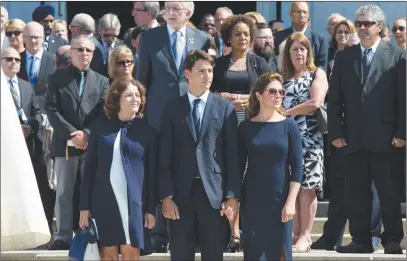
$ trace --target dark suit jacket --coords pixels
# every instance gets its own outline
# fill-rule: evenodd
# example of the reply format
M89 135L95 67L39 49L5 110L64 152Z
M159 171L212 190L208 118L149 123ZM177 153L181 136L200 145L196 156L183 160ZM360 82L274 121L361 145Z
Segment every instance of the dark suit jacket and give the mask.
M47 93L45 109L49 120L54 130L51 146L51 153L53 157L65 157L66 142L71 139L70 133L80 130L90 133L89 127L98 116L103 113L103 105L109 86L107 78L89 69L88 70L83 92L81 99L78 94L78 89L75 77L75 72L73 66L64 69L60 69L50 76L49 81L49 88ZM83 150L78 150L73 147L69 147L69 156L78 156L83 154Z
M277 58L275 55L271 55L270 58L269 58L267 63L269 67L270 72L275 73L279 73Z
M240 183L237 147L237 117L232 104L210 92L203 116L200 139L196 139L190 111L189 99L187 94L169 104L165 109L159 135L158 183L158 198L163 199L171 194L176 201L188 203L190 198L193 179L199 173L203 183L206 193L213 208L218 209L227 196L240 198Z
M220 37L218 36L214 38L216 46L218 51L217 52L217 57L219 57L223 56L223 54L224 42L222 46L220 44Z
M331 141L340 138L345 138L347 145L345 151L349 153L356 152L363 147L366 151L379 152L389 152L393 149L392 142L393 137L406 140L406 65L405 50L381 41L374 55L366 82L363 86L362 78L361 49L359 44L338 52L336 56L330 85L328 105L328 134ZM345 118L341 118L344 112Z
M226 73L229 69L231 54L217 58L215 62L213 81L211 87L211 92L231 92L230 87L226 79ZM271 71L265 59L251 52L247 54L246 64L248 73L249 83L247 87L247 92L248 94L251 88L257 81L260 76Z
M90 64L90 68L94 71L106 77L107 77L107 65L104 64L103 55L102 51L101 50L100 43L96 37L92 36L90 38L95 45L95 49L94 51L92 60Z
M41 111L35 98L35 94L31 84L28 82L18 77L18 80L20 95L21 104L20 105L24 112L26 116L28 121L28 125L30 126L32 131L30 135L26 139L27 146L31 157L37 152L41 153L42 148L36 148L34 140L36 138L39 127L42 123Z
M318 67L323 67L326 71L328 59L328 42L329 42L328 38L321 34L316 32L314 32L309 29L307 29L304 34L307 37L311 44L314 60L314 64ZM293 33L294 31L292 27L291 27L284 30L280 31L275 34L275 54L278 55L279 53L279 46L283 41L287 39L289 35Z
M49 36L48 45L48 49L47 51L53 54L57 54L56 53L61 46L65 45L69 45L69 43L68 41L64 39L59 36L57 36L53 34L52 34L50 35Z
M167 103L179 97L188 92L188 85L183 74L179 76L174 59L172 54L167 26L160 26L149 30L142 34L139 45L139 54L137 62L137 70L136 79L142 83L147 88L147 100L149 101L146 105L146 119L149 124L158 130L161 120L162 113L164 108ZM186 43L187 53L192 50L197 50L201 49L207 51L209 47L210 39L210 35L206 33L193 28L187 27L186 32Z
M42 56L40 69L39 71L37 84L34 87L36 99L41 110L44 112L45 101L45 97L47 90L48 80L48 76L55 71L55 55L49 52L44 51ZM18 72L17 76L25 81L29 81L26 69L26 50L25 52L20 53L21 61L20 71Z

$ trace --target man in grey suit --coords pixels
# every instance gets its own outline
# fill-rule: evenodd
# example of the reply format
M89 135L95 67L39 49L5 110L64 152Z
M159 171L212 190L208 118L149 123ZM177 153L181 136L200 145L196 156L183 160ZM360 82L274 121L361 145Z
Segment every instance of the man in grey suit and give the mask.
M384 12L377 5L364 5L357 10L355 25L360 39L360 43L337 53L332 75L328 103L328 135L334 146L343 150L347 157L346 192L349 227L352 238L350 245L337 247L336 251L343 253L372 253L371 217L372 209L372 200L371 185L373 181L379 196L383 220L384 230L382 234L382 242L385 254L403 254L399 243L403 237L403 232L400 203L399 197L397 193L397 178L393 162L396 150L405 146L406 134L406 61L405 50L381 40L379 34L386 24Z
M55 214L57 221L57 230L54 236L54 241L48 248L48 250L65 250L69 249L72 239L72 231L75 224L73 222L74 205L73 201L74 195L74 191L77 175L82 175L83 171L85 151L87 146L87 142L90 131L89 127L99 115L103 114L103 105L107 92L109 86L108 79L89 68L89 66L95 46L88 36L79 36L72 40L70 53L72 65L66 68L58 70L50 76L49 87L47 94L45 107L48 118L54 130L51 146L51 156L55 158L55 169L57 180Z
M143 34L140 40L139 49L140 47L136 79L142 83L147 89L147 98L149 102L146 106L146 116L147 122L158 131L163 110L167 103L184 94L188 91L188 85L184 76L182 68L184 59L189 51L201 49L207 51L209 47L210 37L207 33L186 26L186 22L190 19L194 11L194 2L167 2L165 3L167 25L151 29Z
M167 21L167 25L154 28L142 34L139 44L139 55L137 61L137 66L136 79L142 83L147 89L146 119L148 124L159 130L164 106L188 92L188 85L183 74L183 62L188 52L192 50L197 50L201 49L207 51L210 43L210 35L206 33L186 26L187 21L192 17L194 10L194 2L165 2L165 18ZM161 213L160 206L158 206L156 218L157 218L156 225L152 234L153 246L157 252L165 252L165 246L168 241L167 231L164 218Z

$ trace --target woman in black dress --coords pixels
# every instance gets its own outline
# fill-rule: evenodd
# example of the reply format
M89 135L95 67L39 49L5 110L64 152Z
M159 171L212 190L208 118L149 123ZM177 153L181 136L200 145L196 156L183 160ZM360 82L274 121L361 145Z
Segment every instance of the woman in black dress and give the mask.
M239 127L239 158L242 178L247 160L248 166L243 182L241 208L241 214L243 222L243 228L244 242L243 246L244 260L292 260L292 219L295 214L295 203L302 177L302 149L300 132L295 121L284 116L281 106L285 93L282 77L278 74L272 73L261 76L250 95L248 113L249 120L242 122Z
M108 118L100 118L92 127L89 139L80 194L80 225L83 229L88 226L88 218L91 217L95 219L99 237L98 243L102 260L118 260L119 249L123 260L139 260L141 250L146 249L144 229L152 229L155 224L154 214L156 206L155 188L156 156L156 131L142 119L145 103L146 92L143 85L129 77L115 80L109 90L105 103L105 113Z

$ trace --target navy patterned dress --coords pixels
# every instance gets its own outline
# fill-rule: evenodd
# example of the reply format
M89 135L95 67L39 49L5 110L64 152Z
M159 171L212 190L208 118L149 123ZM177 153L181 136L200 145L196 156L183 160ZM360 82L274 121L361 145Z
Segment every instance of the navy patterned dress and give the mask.
M292 117L298 125L301 134L302 140L303 166L302 188L307 189L315 189L317 193L322 192L323 184L324 163L323 136L319 130L315 111L306 115L297 115ZM287 91L287 95L284 99L283 104L284 109L288 110L298 105L310 100L310 88L315 72L315 71L306 73L303 77L289 79L285 82L284 87Z

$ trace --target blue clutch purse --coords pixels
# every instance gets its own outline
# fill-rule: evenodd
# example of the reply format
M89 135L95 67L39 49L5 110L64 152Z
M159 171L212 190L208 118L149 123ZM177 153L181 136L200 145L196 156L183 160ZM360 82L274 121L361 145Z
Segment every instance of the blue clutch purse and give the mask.
M97 242L98 238L96 223L94 219L89 219L89 225L87 229L82 229L77 233L75 235L72 242L71 246L69 250L69 258L72 260L79 261L83 261L84 259L85 252L88 245L89 244L93 244Z

